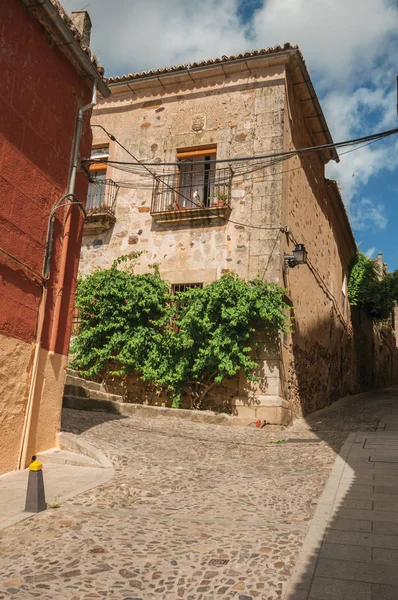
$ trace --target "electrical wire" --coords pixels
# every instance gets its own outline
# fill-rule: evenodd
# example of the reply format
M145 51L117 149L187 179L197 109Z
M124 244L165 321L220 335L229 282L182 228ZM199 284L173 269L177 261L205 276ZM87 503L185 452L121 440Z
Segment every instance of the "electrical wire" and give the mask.
M20 266L18 267L25 269L35 276L36 280L35 279L35 283L39 283L42 284L43 282L43 276L38 272L34 269L19 259L2 248L0 248L0 253L7 257L10 260L14 262Z
M234 172L234 176L241 176L256 172L270 167L271 166L276 166L279 162L283 162L292 158L289 156L279 160L280 161L259 162L258 165L254 164L248 170L239 170L239 166ZM144 177L152 176L142 171L139 165L135 166L131 164L131 167L124 167L119 164L117 165L112 165L116 170ZM129 184L129 182L124 180L125 181L115 181L115 183L121 187L133 189L147 189L152 188L152 184L148 185L144 183L141 185L136 182ZM380 139L376 139L343 152L339 153L339 157L349 153L357 151L365 147L376 143ZM304 167L301 166L290 169L283 170L278 172L278 175L302 169ZM156 174L160 177L167 175L175 175L175 170L164 173ZM263 179L274 177L274 173L269 175L264 175Z
M225 159L213 159L209 161L195 161L195 165L204 164L212 164L246 162L255 160L272 159L285 156L290 156L317 151L321 151L335 148L339 148L368 142L385 138L398 133L398 128L394 128L386 131L345 141L314 146L286 151L265 155L246 157L237 157ZM128 152L137 163L146 168L150 166L178 166L181 162L167 162L161 163L155 162L142 162L134 156L111 134L101 125L93 125L93 127L100 127L112 141L115 141ZM105 162L100 159L85 159L85 162ZM129 164L116 161L107 161L111 164Z
M263 156L241 157L226 159L218 159L207 161L195 161L195 165L204 164L237 163L241 162L245 163L258 161L251 170L244 172L237 170L231 171L231 175L242 175L272 166L296 156L306 153L350 146L359 146L341 153L343 155L365 147L385 138L398 133L398 127L387 131L346 141L281 152ZM101 125L93 125L93 127L101 128L110 139L116 143L135 160L138 167L143 167L155 180L164 185L179 196L200 208L199 204L188 198L162 180L160 176L149 169L149 166L163 167L168 166L180 166L182 162L154 163L145 163L140 161L120 142ZM347 327L344 317L339 309L337 301L315 266L307 258L307 264L315 277L331 300L337 314L343 325ZM222 217L232 224L257 229L278 230L282 233L288 233L293 242L297 243L292 233L281 226L258 226L237 222L226 217ZM84 159L83 163L89 162L93 163L104 162L122 170L120 166L129 167L136 165L118 161ZM274 245L263 275L264 276L274 249L279 237L274 239ZM302 168L301 166L281 172L295 171ZM265 164L260 161L270 160ZM140 174L136 170L135 174ZM167 172L162 175L167 176Z
M398 127L384 132L341 142L288 151L262 156L257 156L227 159L218 159L207 161L195 161L195 165L204 164L228 163L242 161L246 162L257 161L257 166L253 170L245 172L231 171L231 175L241 175L272 166L298 155L305 153L334 148L361 144L363 142L367 142L360 147L362 147L394 134L398 133ZM181 166L181 161L169 163L146 163L142 162L112 134L105 129L102 125L97 124L92 126L102 129L106 135L134 159L135 163L130 163L118 161L113 161L97 159L84 159L83 163L89 162L94 164L99 162L110 164L116 168L125 167L143 167L158 183L162 184L171 191L191 204L199 208L202 208L200 204L189 198L167 183L161 178L167 176L168 174L159 175L155 172L151 171L147 166ZM234 221L227 216L220 215L221 218L235 225L256 229L265 230L284 230L281 226L276 227L268 226L260 226ZM271 161L266 164L261 163L264 159ZM345 154L354 150L354 149L341 154Z
M102 129L110 139L116 143L128 154L140 165L144 166L145 170L149 172L152 176L156 180L164 185L172 191L177 194L182 198L198 206L199 204L192 202L193 201L182 194L177 190L169 185L165 182L161 180L157 174L152 172L149 168L141 163L138 158L133 155L132 152L127 149L120 141L116 139L116 137L109 133L103 126L99 125L93 125L93 127L97 127Z
M174 193L186 200L190 203L199 208L201 208L200 204L193 201L192 199L185 196L179 192L179 191L168 184L157 175L151 171L148 167L144 166L145 170L149 172L155 180L164 185ZM280 230L282 226L260 226L252 225L231 220L226 216L220 215L221 218L226 220L226 221L239 226L248 227L256 229L267 230ZM103 126L99 125L93 125L94 127L98 127L102 129L110 139L116 143L139 164L142 165L138 159L114 136L107 131ZM233 174L232 169L231 172Z

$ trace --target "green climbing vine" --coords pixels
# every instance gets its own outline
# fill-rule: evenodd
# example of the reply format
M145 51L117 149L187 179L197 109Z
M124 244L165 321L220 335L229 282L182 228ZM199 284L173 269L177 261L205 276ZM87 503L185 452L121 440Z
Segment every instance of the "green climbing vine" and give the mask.
M349 270L348 295L351 306L358 306L364 308L375 321L385 320L390 316L395 304L398 300L398 270L391 273L383 273L379 265L375 260L367 258L364 254L358 253L352 261Z
M223 275L220 279L202 288L192 288L172 296L167 282L161 279L156 268L152 274L134 275L134 257L121 257L108 269L99 269L78 281L76 304L80 314L80 323L77 336L72 343L73 366L88 377L107 371L117 375L135 372L144 381L153 383L171 394L175 406L179 406L182 393L190 394L193 406L200 407L205 396L213 387L242 370L249 379L255 379L253 372L257 364L252 356L253 334L259 331L289 331L290 327L286 314L288 307L284 301L284 290L277 285L255 280L247 282L232 274Z

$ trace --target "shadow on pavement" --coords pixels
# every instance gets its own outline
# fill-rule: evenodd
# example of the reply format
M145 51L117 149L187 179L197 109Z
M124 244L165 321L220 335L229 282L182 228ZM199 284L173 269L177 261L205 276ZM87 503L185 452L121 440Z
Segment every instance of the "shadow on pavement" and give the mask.
M284 592L283 600L397 600L398 593L398 389L386 389L339 401L324 411L320 411L307 417L306 422L318 437L328 443L338 455L318 505L291 579Z
M117 420L126 419L126 416L114 413L110 413L103 411L96 411L90 410L90 412L80 410L78 411L73 409L63 408L62 412L61 427L61 431L77 434L80 434L105 422ZM78 419L74 419L68 418L68 415L74 415L76 414L80 415Z

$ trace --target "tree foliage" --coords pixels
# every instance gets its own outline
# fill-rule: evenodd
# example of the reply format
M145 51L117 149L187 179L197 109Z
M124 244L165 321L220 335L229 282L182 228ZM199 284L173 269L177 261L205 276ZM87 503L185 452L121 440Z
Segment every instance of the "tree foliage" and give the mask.
M167 283L161 279L156 269L153 274L135 275L127 256L116 261L110 269L99 269L78 281L76 304L80 315L78 335L72 342L73 367L89 377L111 369L112 374L121 375L134 372L144 381L153 383L169 392L178 406L182 392L191 394L194 406L199 406L210 389L227 378L232 378L241 368L250 380L257 364L251 355L255 331L287 331L290 327L285 313L284 290L277 285L255 280L247 282L232 274L224 275L218 280L202 288L192 288L172 296Z
M398 270L391 273L383 273L379 265L375 260L367 258L364 254L358 253L354 258L350 266L348 289L348 297L352 306L358 306L364 308L375 321L385 320L390 316L398 299Z

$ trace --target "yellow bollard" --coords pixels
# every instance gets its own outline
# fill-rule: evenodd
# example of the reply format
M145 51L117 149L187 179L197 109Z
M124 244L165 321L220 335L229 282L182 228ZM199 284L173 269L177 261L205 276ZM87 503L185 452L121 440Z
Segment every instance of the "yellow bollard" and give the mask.
M42 463L37 460L36 456L32 456L32 461L29 466L29 475L25 507L25 512L37 513L46 509L43 474L42 469Z

